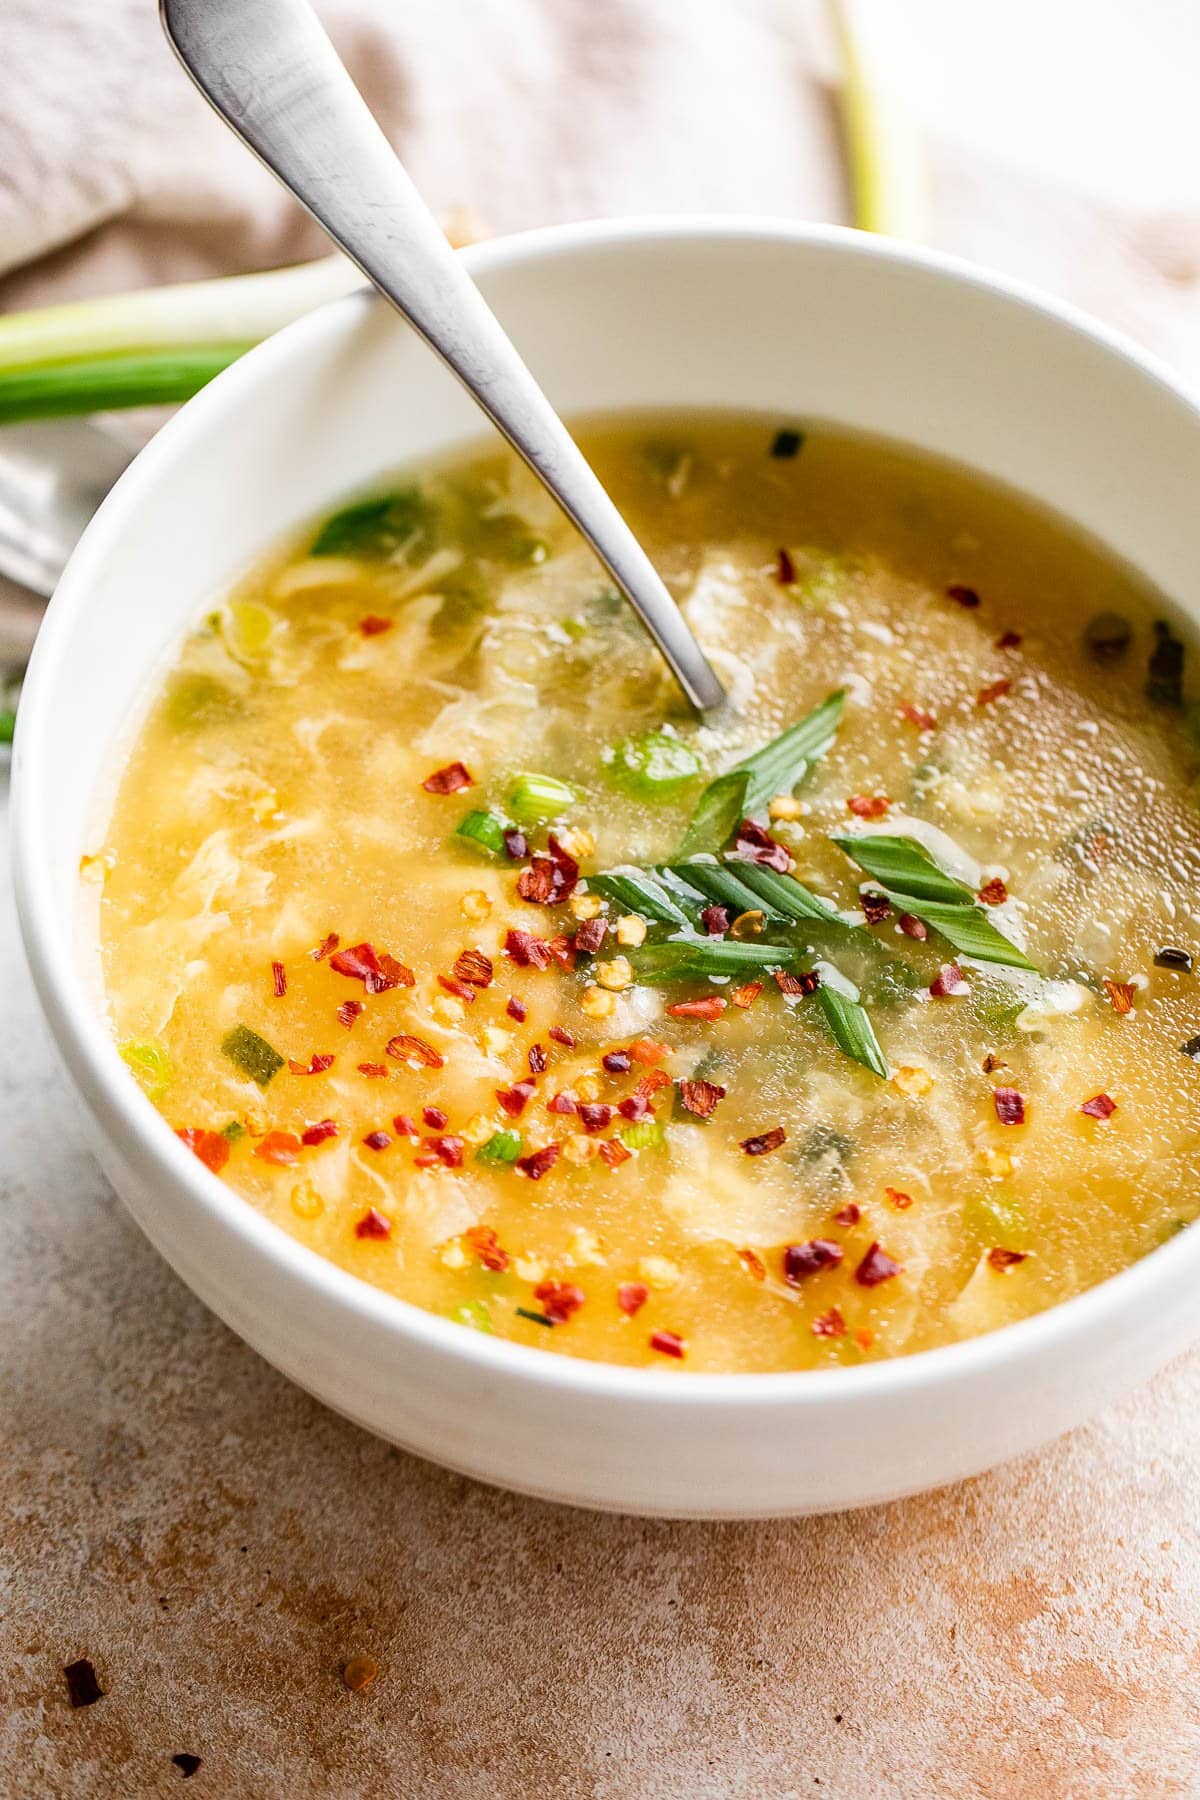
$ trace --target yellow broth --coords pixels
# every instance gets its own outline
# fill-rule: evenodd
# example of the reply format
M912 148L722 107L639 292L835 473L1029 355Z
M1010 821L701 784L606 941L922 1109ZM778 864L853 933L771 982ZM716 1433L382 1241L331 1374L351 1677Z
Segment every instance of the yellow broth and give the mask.
M1176 678L1180 651L1161 596L1057 522L938 463L821 428L794 447L771 423L686 416L608 424L584 434L587 451L661 571L732 695L730 718L701 727L590 555L512 457L495 455L399 478L390 510L344 512L274 553L188 636L130 751L107 834L83 873L98 902L106 1005L127 1063L170 1123L253 1206L310 1248L376 1286L471 1327L553 1351L636 1365L717 1371L795 1370L907 1353L990 1330L1080 1292L1149 1251L1196 1213L1198 1066L1183 1049L1200 1029L1193 975L1155 961L1163 949L1191 954L1200 924L1193 714ZM677 931L588 891L588 873L669 863L705 785L842 688L847 698L831 748L756 815L795 879L852 917L869 882L830 835L874 831L920 840L939 864L991 897L982 912L1030 957L1039 974L959 959L937 929L909 937L894 907L874 924L766 925L732 911L723 944L778 945L777 966L833 965L858 986L889 1072L884 1079L839 1049L816 994L783 995L771 969L650 984L636 977L648 948ZM455 835L469 811L516 825L511 796L531 771L571 789L526 821L523 859ZM580 864L578 886L545 905L520 898L516 884L553 831ZM651 788L627 741L649 731L673 787ZM513 929L555 944L545 969L512 959ZM689 1111L680 1082L725 1088L708 1119ZM598 913L609 927L598 952L572 955L569 940ZM708 997L714 1018L673 1015L670 1006Z

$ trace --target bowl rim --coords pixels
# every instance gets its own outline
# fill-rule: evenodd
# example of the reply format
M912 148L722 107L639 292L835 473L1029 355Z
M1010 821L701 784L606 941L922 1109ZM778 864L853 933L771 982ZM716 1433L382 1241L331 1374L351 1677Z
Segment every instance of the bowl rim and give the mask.
M1200 1233L1184 1231L1083 1293L982 1335L916 1352L843 1368L742 1373L621 1365L541 1350L474 1331L370 1284L293 1238L198 1161L131 1078L85 979L73 928L61 929L47 850L52 822L39 800L40 768L52 724L57 664L69 653L71 628L111 544L136 526L141 494L189 441L211 436L251 384L263 390L315 341L353 332L380 302L365 288L327 303L280 330L219 374L160 429L123 474L86 528L47 610L24 683L12 758L12 847L18 915L33 982L56 1044L88 1106L118 1145L133 1140L158 1187L197 1209L237 1247L261 1257L345 1316L475 1372L531 1382L545 1391L636 1404L787 1410L900 1399L922 1389L964 1385L1044 1356L1117 1325L1150 1302L1166 1278L1200 1275ZM1191 416L1200 434L1200 401L1160 358L1068 302L956 256L843 227L758 215L638 215L541 227L485 241L462 253L474 275L654 241L666 253L678 245L738 243L823 249L863 261L896 263L943 283L984 291L1019 309L1034 312L1133 366Z

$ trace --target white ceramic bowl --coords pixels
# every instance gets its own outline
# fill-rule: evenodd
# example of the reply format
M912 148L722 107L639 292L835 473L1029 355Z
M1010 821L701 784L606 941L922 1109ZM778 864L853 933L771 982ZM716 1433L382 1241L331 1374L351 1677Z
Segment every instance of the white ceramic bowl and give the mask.
M451 379L382 305L352 296L290 327L216 380L160 433L126 474L82 540L47 615L22 700L14 761L16 871L22 926L35 981L60 1051L91 1112L100 1162L146 1233L195 1292L269 1361L324 1401L378 1434L469 1474L552 1498L643 1513L728 1517L826 1510L877 1501L965 1476L1047 1440L1146 1375L1200 1332L1200 1230L1187 1232L1114 1279L1054 1310L971 1342L867 1367L816 1373L716 1376L595 1365L486 1338L374 1290L298 1245L202 1168L142 1095L120 1061L84 979L75 918L78 860L94 833L97 784L155 669L204 602L276 536L387 468L480 436L480 419ZM725 407L864 428L952 457L1049 504L1127 558L1200 619L1200 412L1146 356L1069 311L964 265L851 233L771 222L699 220L601 224L539 232L471 250L469 265L556 404L569 415L623 408Z

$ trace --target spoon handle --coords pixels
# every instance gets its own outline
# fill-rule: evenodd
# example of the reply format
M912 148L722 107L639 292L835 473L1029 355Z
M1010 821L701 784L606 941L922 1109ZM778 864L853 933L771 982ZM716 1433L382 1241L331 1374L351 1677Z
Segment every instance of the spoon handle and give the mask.
M449 245L356 89L307 0L160 0L164 29L181 62L207 100L456 375L577 526L645 624L693 706L703 714L725 701L720 683L653 566Z

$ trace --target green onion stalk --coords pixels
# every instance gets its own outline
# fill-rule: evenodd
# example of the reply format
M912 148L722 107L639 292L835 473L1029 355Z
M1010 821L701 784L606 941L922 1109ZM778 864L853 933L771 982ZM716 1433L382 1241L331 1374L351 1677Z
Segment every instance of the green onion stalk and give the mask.
M311 263L260 273L213 279L55 305L0 317L0 424L176 402L188 398L253 345L314 308L363 284L361 275L342 257L333 256Z
M861 230L919 241L928 236L928 177L921 133L897 84L884 28L893 32L904 10L890 0L828 0L842 67L840 102L844 140L853 192L853 222Z

